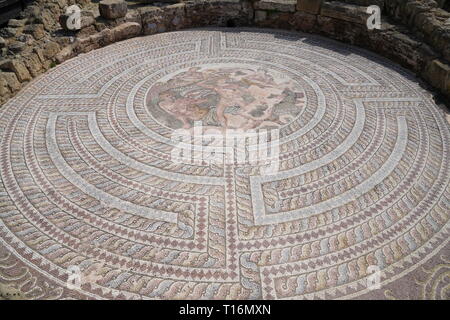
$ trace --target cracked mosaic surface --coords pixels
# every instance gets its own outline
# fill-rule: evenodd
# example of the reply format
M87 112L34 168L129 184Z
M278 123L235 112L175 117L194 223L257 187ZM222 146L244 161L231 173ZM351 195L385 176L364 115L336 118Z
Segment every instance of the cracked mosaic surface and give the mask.
M243 130L277 128L292 122L301 111L304 106L304 92L294 81L281 74L275 74L266 69L251 70L246 64L241 65L237 64L225 65L216 64L202 67L193 67L169 77L166 81L161 81L153 86L147 94L147 106L152 115L163 124L173 128L193 128L195 121L200 121L203 127L215 128L220 127L228 129L239 129Z
M253 29L204 29L160 34L121 42L72 59L37 79L0 110L0 281L2 290L17 290L27 298L273 299L394 298L449 299L450 127L428 93L419 87L408 73L369 53L315 36ZM190 127L195 120L209 121L210 126L256 128L276 126L280 131L280 168L276 174L260 175L258 166L182 164L171 162L171 134L176 128ZM68 288L69 272L76 265L84 276L78 288ZM369 290L370 265L379 267L381 288Z

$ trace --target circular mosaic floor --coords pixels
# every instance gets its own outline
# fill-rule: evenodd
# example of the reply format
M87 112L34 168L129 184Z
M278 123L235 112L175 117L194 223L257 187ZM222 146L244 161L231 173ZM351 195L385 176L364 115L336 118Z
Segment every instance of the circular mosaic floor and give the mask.
M423 89L406 73L382 59L358 49L315 36L252 29L242 30L203 29L162 34L125 41L67 61L38 79L0 109L0 282L4 288L15 289L28 298L282 299L287 298L449 298L450 131L442 113ZM278 131L277 170L266 173L258 163L173 162L174 131L194 132L197 123L222 133L230 129L259 132L274 130Z

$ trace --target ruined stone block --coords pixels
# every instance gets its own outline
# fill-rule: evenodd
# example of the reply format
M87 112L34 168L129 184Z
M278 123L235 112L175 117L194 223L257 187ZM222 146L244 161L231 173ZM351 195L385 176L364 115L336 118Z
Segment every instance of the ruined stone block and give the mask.
M110 19L115 19L125 17L127 13L127 3L123 0L102 0L99 4L99 8L100 14L103 18Z
M320 10L323 0L298 0L297 3L297 10L300 11L306 12L312 14L319 14Z
M340 20L361 24L366 24L367 20L369 16L366 11L366 7L348 4L335 1L330 2L326 2L322 5L320 14L323 16L329 17Z
M296 1L294 0L261 0L254 3L254 8L257 10L266 10L282 12L295 12L296 5Z

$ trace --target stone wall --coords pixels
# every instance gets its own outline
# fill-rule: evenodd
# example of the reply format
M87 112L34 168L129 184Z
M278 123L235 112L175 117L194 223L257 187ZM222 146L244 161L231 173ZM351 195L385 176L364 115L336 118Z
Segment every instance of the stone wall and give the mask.
M22 13L21 19L11 20L6 28L0 30L0 103L4 102L16 93L23 85L55 65L75 56L118 41L141 35L147 35L187 28L213 26L251 26L287 29L319 34L366 48L399 63L417 74L450 99L450 13L440 8L444 4L431 0L345 0L340 1L300 0L186 0L177 3L151 4L153 0L140 0L141 5L129 1L128 10L122 5L117 5L118 0L104 0L103 9L88 0L79 1L67 0L37 0ZM75 2L83 9L81 30L75 32L62 29L59 21L65 22L64 9ZM376 3L383 11L382 18L383 22L380 30L368 30L366 23L367 18L366 7Z

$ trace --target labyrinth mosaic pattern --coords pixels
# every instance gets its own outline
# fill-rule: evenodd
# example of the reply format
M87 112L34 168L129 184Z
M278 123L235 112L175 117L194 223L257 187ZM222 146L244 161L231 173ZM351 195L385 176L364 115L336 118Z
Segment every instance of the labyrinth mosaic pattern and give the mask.
M449 299L450 132L448 123L427 92L416 84L411 76L391 64L364 51L315 36L250 29L201 29L155 35L115 44L67 61L32 83L24 91L0 109L0 281L2 290L16 290L27 298L232 299L348 299L354 298ZM278 128L280 133L279 171L261 176L258 166L172 163L172 132L178 128L190 128L195 120L220 128ZM374 274L378 276L381 288L370 286Z

